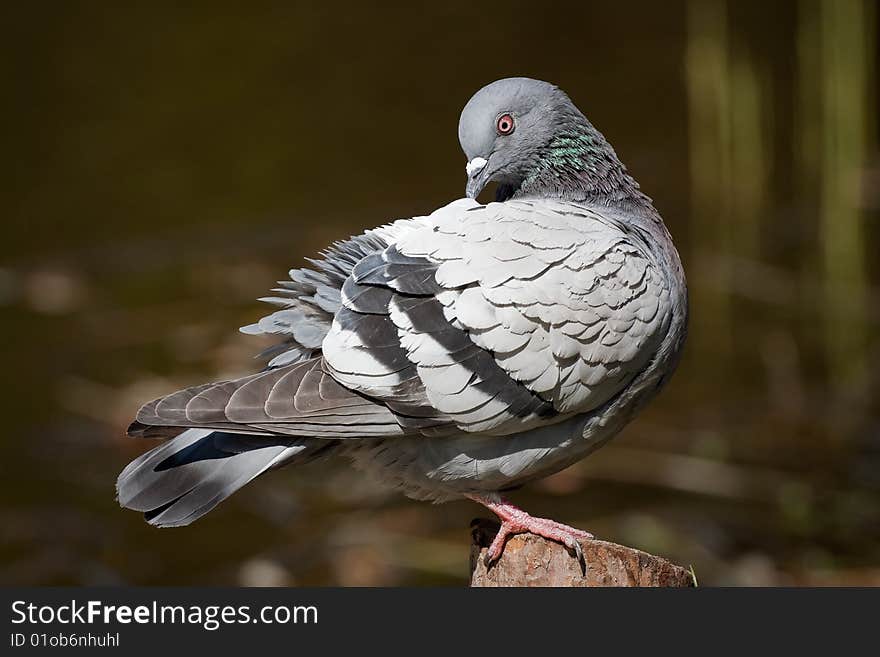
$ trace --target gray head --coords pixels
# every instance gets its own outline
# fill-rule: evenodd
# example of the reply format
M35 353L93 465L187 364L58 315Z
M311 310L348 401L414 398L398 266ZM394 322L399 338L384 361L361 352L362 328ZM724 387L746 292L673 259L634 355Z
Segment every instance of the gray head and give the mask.
M575 106L564 92L550 83L527 78L509 78L496 81L482 88L468 101L461 114L458 131L460 144L468 159L466 195L474 199L491 180L499 183L497 198L502 201L512 197L539 196L610 202L647 200L638 190L638 185L628 175L610 145Z

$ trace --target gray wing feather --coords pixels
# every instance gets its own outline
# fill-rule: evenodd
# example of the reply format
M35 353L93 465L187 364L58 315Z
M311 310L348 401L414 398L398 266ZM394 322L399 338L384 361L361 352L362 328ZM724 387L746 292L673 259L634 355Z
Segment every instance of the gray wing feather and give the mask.
M273 369L236 380L205 386L200 386L170 395L175 401L173 412L162 414L156 411L167 406L165 398L145 404L138 413L136 421L139 426L205 427L287 435L312 435L327 438L342 438L369 435L401 435L404 431L398 418L385 406L348 390L335 381L322 367L322 358L318 358Z
M334 315L341 306L341 288L356 264L364 258L387 245L377 231L369 231L363 235L353 237L349 240L335 243L323 253L323 259L309 260L317 269L296 269L289 271L290 281L279 281L280 287L274 290L279 296L267 297L260 300L284 308L263 318L256 323L240 328L242 332L254 335L279 335L285 338L284 342L265 351L259 356L270 357L269 367L275 367L311 358L320 350L321 344L331 325Z
M429 258L403 254L392 239L387 247L361 260L355 267L342 289L342 305L323 344L323 354L333 376L346 386L381 400L393 411L419 417L435 417L438 427L456 428L474 432L500 429L511 433L555 414L552 405L509 377L486 351L472 341L462 326L446 317L440 298L443 292L437 277L439 263ZM425 223L415 220L410 224L398 225L399 230L420 229Z
M405 256L427 258L437 263L436 279L443 291L438 294L447 322L466 331L468 338L490 356L506 375L551 404L560 415L589 412L618 394L647 364L668 329L672 304L669 285L654 257L651 246L606 208L595 208L568 202L543 200L539 201L510 201L443 216L420 229L403 233L395 245ZM417 359L420 348L417 344L408 355Z

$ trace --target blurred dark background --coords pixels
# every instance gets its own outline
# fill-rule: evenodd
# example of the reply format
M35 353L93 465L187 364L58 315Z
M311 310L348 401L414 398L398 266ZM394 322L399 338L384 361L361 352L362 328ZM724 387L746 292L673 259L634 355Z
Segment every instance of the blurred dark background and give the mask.
M663 394L613 443L580 464L512 496L532 512L588 528L598 536L692 563L701 584L880 584L880 275L877 6L868 0L508 3L445 2L426 5L212 3L197 9L91 2L4 4L3 211L0 275L3 379L0 475L0 584L136 584L463 585L467 578L469 521L483 510L463 501L434 507L371 487L343 463L272 472L187 529L156 530L113 501L117 471L149 445L122 435L139 403L183 386L248 372L264 344L235 330L269 310L253 300L328 243L395 218L425 213L464 194L464 159L455 137L459 112L473 91L500 76L527 75L559 83L607 137L663 214L686 263L692 302L691 334L682 366Z

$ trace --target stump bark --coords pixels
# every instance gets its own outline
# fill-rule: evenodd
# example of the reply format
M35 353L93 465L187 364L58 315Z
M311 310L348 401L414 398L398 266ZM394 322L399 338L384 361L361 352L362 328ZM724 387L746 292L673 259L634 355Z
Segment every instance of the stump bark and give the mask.
M480 519L472 522L471 569L471 587L613 587L690 587L695 585L691 572L663 558L624 546L599 540L585 540L581 542L586 564L586 573L582 572L580 563L563 545L532 534L520 534L508 539L502 558L488 569L485 564L484 558L488 547L498 530L498 522Z

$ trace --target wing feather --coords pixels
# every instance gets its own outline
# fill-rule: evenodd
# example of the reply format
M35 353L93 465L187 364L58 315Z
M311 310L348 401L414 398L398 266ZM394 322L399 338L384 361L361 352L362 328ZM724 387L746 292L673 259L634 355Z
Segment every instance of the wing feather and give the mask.
M462 199L426 217L401 221L334 245L308 268L294 270L266 300L282 308L242 330L248 333L281 335L285 341L266 352L273 357L268 370L239 379L188 388L143 406L132 431L145 435L172 426L334 439L415 434L437 435L459 431L507 435L597 409L623 390L652 357L669 323L670 291L649 247L609 210L560 201L511 201L486 205Z

